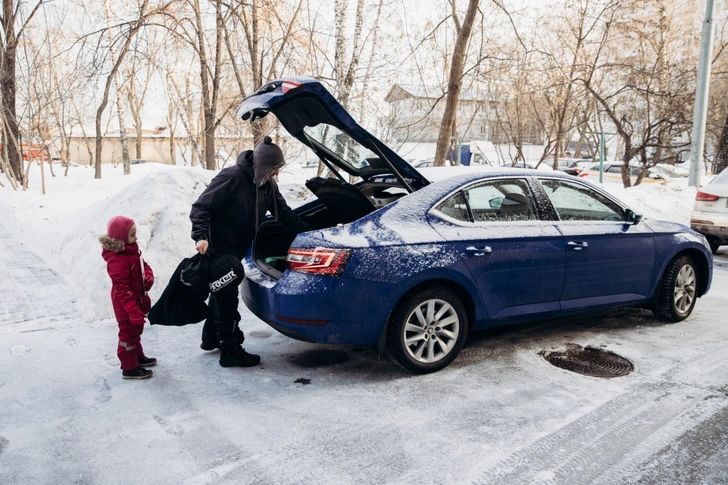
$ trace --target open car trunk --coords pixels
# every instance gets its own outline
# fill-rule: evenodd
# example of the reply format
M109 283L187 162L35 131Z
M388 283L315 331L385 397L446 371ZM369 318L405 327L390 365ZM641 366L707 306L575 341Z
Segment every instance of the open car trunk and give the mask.
M318 80L305 77L290 77L270 82L263 86L254 94L245 98L235 113L244 120L254 121L272 113L289 133L314 152L319 159L329 170L331 178L314 177L305 184L318 199L295 210L303 219L317 230L353 222L409 193L428 185L429 181L409 163L358 124ZM296 234L289 234L280 223L265 223L260 226L252 247L252 259L255 265L271 277L278 278L285 269L285 256ZM353 177L362 181L354 184L347 182Z
M314 177L306 182L306 187L315 194L317 199L294 210L302 219L316 229L323 229L353 222L384 206L393 202L409 193L394 178L363 182L355 185L333 177L328 178ZM274 220L268 220L260 225L252 246L252 260L262 272L276 279L280 277L286 266L285 260L288 250L296 235L286 230L283 224Z

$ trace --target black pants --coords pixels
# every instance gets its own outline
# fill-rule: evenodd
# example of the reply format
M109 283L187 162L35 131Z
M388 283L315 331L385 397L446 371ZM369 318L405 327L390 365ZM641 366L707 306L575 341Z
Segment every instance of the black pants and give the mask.
M210 294L209 302L210 314L203 325L202 336L202 341L210 344L222 341L233 340L237 344L242 344L244 340L244 333L238 327L241 317L237 309L239 304L238 295L238 285L231 285L218 292Z

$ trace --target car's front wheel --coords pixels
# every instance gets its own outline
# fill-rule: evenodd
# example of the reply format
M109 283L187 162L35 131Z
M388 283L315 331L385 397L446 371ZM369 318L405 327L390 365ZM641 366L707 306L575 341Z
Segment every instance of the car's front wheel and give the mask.
M670 262L663 276L659 300L655 312L657 316L663 319L674 322L682 321L690 315L696 303L698 284L698 277L695 264L689 256L681 256Z
M468 331L467 315L460 299L449 289L442 287L434 287L413 293L400 302L393 313L389 324L387 344L390 357L406 369L418 374L425 374L438 371L450 364L457 356L463 347Z

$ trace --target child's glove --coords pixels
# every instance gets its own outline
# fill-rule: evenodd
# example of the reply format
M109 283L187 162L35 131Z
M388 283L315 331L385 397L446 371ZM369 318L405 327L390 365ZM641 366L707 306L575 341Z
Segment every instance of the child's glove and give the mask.
M149 277L145 277L144 282L144 289L145 291L149 291L152 287L154 282L154 278L150 276Z
M130 314L130 323L133 325L144 325L145 321L145 317L144 313L140 311L137 311Z

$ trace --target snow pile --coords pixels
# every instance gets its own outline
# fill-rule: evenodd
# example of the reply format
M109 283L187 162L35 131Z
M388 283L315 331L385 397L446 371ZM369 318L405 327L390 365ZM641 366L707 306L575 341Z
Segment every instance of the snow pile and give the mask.
M102 179L95 179L93 169L80 167L70 168L68 178L58 174L55 178L46 173L46 195L41 194L39 174L35 172L30 178L31 188L27 191L14 191L7 185L0 190L1 223L76 288L82 313L81 318L88 321L112 318L113 314L109 293L111 285L101 253L98 236L106 232L107 220L116 215L124 215L136 221L140 249L144 258L152 266L156 281L150 295L153 301L158 298L179 262L195 253L189 217L190 207L216 173L198 168L180 167L152 163L132 166L132 174L124 176L120 167L103 166ZM291 205L296 207L303 201L296 196L302 192L300 184L290 184L301 175L289 171L281 177L280 189Z
M139 246L155 273L156 283L150 294L154 302L161 292L181 259L194 254L194 244L190 237L191 225L189 218L190 207L216 172L196 168L172 166L151 163L132 167L133 174L124 176L120 167L103 166L102 179L95 179L92 168L73 167L67 177L57 173L53 178L46 172L46 194L41 194L39 168L31 169L31 188L27 191L14 191L6 184L0 191L0 223L43 259L77 289L84 319L89 321L113 318L109 295L110 285L97 237L106 232L106 223L114 215L125 215L135 220L138 228ZM646 184L626 189L614 184L604 185L607 190L647 217L688 224L696 189L687 185L687 180L674 180L666 184ZM281 173L279 184L281 192L293 208L313 198L304 185L305 180L315 175L315 170L293 163Z

